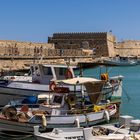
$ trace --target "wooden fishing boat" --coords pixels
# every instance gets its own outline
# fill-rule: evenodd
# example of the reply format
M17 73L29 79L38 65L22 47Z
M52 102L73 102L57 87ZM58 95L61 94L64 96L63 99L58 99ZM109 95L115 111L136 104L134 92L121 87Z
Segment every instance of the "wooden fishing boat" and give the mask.
M0 98L2 99L0 103L0 106L2 106L8 103L10 100L25 96L29 96L41 94L47 93L45 94L50 94L56 85L55 81L57 80L61 80L77 78L75 77L74 70L78 67L74 66L60 65L46 65L36 64L32 65L31 64L30 70L31 72L30 77L32 77L32 82L26 81L27 80L22 81L21 77L20 80L21 81L7 80L1 80L0 83ZM108 77L108 79L102 79L107 81L106 82L105 85L104 83L103 92L104 94L108 94L108 96L109 98L111 94L112 96L120 98L122 93L122 76L117 76L115 77ZM70 91L75 91L75 87L73 85L67 84L66 83L62 86L69 87ZM77 88L76 90L81 92L81 88L77 86Z
M6 104L11 100L27 96L37 95L41 94L45 94L44 93L49 95L56 86L57 86L55 82L57 80L61 80L77 78L76 77L74 73L75 66L69 66L69 68L65 65L42 65L38 64L40 65L31 65L30 72L31 70L32 82L27 82L16 81L12 81L4 80L0 81L0 97L1 99L0 106L4 106ZM115 77L108 77L108 79L103 79L105 82L102 90L103 91L101 92L105 94L106 98L108 94L108 98L113 97L113 96L116 97L120 98L122 93L122 76L117 76ZM75 92L75 86L72 86L74 85L64 83L63 86L68 87L69 87L69 90ZM81 87L79 86L77 86L76 91L77 93L77 91L81 92Z
M41 94L45 94L44 93L49 95L50 94L53 87L56 86L52 81L69 78L73 78L74 76L74 69L77 67L73 66L69 66L69 70L67 66L68 65L45 65L35 64L30 66L30 76L28 77L32 77L32 82L29 82L27 77L27 81L25 80L26 78L21 79L21 77L20 76L20 81L16 76L12 76L9 78L14 78L17 80L11 80L5 79L8 77L4 77L5 80L1 80L0 83L0 98L2 99L0 103L0 106L4 106L6 104L11 100L15 98L15 99L27 96L37 95ZM68 88L72 91L74 91L74 87L72 86L71 86ZM80 87L79 89L76 90L80 90ZM66 86L68 86L67 84Z
M2 114L0 118L0 127L2 127L2 129L16 131L21 131L21 132L25 131L32 132L33 130L33 126L38 125L42 128L48 129L51 128L66 127L85 126L89 126L94 125L100 123L104 121L109 121L112 116L117 112L117 108L115 104L109 103L101 103L102 95L101 91L105 81L89 78L77 78L72 80L73 81L68 80L64 82L70 83L70 82L74 84L75 85L85 86L86 90L86 93L81 92L75 93L69 92L69 90L65 87L61 87L54 89L58 92L57 93L53 93L52 97L49 102L50 103L44 103L40 105L39 104L39 108L30 108L26 105L25 104L22 108L18 108L10 107L10 110L7 106L2 110ZM88 95L86 100L85 96ZM62 81L58 81L61 82L62 84Z

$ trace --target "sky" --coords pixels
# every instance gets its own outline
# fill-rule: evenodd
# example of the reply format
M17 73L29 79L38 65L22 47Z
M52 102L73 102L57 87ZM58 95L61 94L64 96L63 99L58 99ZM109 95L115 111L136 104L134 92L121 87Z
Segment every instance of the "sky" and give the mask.
M15 40L20 41L43 42L47 42L48 36L52 36L54 34L52 33L65 32L107 32L112 31L112 34L115 35L118 41L129 40L140 40L140 0L0 0L0 40Z

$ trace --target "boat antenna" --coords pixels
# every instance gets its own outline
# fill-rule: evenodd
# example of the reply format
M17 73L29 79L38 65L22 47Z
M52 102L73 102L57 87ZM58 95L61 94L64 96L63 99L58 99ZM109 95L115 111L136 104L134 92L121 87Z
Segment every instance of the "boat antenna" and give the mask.
M66 64L68 67L69 69L70 63L70 58L67 58L66 60Z

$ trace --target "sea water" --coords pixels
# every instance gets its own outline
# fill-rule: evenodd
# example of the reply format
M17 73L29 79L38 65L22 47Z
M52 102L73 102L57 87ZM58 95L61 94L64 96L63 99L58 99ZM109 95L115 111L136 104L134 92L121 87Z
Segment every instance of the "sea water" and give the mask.
M84 71L84 75L91 76L98 78L99 78L101 73L108 71L108 73L110 77L113 76L121 75L125 77L123 78L122 95L121 112L122 115L131 115L137 119L140 119L140 65L137 65L135 66L116 67L108 67L106 68L102 66L92 69L88 69Z
M137 119L140 119L140 65L136 65L138 66L134 66L116 67L104 67L102 66L94 68L87 69L83 70L83 75L86 76L97 78L99 78L101 73L105 72L107 71L110 77L113 76L121 75L124 76L123 80L122 93L123 91L122 95L121 112L122 115L130 115ZM35 140L35 138L31 137L27 138L24 138L24 140ZM4 138L0 137L0 140L7 140L5 139L13 140L9 138ZM77 73L78 75L78 72Z

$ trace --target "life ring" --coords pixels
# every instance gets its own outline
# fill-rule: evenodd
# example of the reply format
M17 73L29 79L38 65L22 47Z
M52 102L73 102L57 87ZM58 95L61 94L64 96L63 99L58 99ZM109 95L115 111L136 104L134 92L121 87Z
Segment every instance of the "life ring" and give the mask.
M49 88L51 91L55 91L53 90L57 87L55 82L53 81L52 81L49 86Z
M73 77L73 75L70 69L67 69L65 77L66 77L66 79L74 78Z

